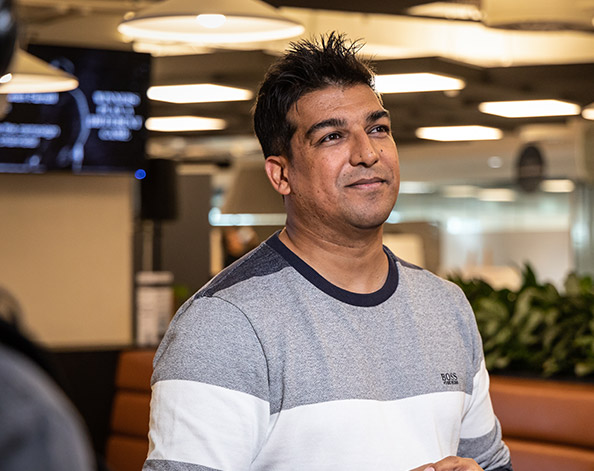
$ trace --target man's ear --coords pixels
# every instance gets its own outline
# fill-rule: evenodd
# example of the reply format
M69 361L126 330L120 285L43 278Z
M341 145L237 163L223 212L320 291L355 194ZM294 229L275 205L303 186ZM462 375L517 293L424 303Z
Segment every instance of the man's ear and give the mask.
M282 156L267 156L265 163L265 168L267 176L273 187L277 192L284 196L288 195L291 191L289 182L288 181L288 161L286 157Z

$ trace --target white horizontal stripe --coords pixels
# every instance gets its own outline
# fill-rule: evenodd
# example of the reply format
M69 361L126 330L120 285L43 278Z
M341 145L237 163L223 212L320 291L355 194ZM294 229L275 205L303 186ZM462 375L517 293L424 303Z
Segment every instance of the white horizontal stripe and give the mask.
M247 394L197 382L176 380L162 381L153 385L149 458L187 462L227 471L272 469L279 471L305 469L309 471L333 469L344 471L358 471L362 469L405 471L456 453L460 436L467 438L477 437L489 432L494 424L493 412L487 394L485 402L485 379L480 372L475 379L475 387L480 394L476 402L461 391L434 393L393 401L352 400L334 401L296 407L270 416L268 402ZM479 410L467 412L472 402ZM461 429L461 419L466 411L465 419Z
M364 469L378 471L405 471L456 453L458 444L461 417L464 410L465 392L453 392L435 393L393 401L349 400L337 401L302 406L280 412L273 415L266 443L251 469L255 470L272 469L276 471L303 470L324 470L359 471Z
M248 394L198 382L179 380L159 381L153 386L151 404L151 422L149 459L173 460L206 466L227 471L248 469L254 453L258 450L265 435L270 413L268 402Z
M489 376L483 359L479 370L473 379L473 395L467 397L466 411L469 411L465 414L461 431L461 438L476 438L485 435L491 431L495 425L495 417L489 393Z

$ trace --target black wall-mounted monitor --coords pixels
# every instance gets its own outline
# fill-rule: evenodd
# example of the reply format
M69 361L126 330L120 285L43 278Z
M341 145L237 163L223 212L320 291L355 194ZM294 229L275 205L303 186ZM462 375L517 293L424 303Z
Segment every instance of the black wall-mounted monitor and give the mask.
M0 172L21 173L42 173L52 171L63 171L75 173L90 173L133 172L144 167L147 132L144 125L148 110L148 101L146 94L150 79L150 55L123 51L53 46L31 45L28 52L73 75L79 80L79 88L68 92L35 94L6 94L5 110L0 121Z

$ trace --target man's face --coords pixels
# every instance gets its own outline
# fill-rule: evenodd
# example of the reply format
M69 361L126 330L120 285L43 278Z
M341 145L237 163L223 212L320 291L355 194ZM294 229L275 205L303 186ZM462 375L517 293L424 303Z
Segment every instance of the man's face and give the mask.
M390 131L390 119L374 92L366 85L357 85L345 88L333 86L306 94L298 100L288 114L288 120L297 127L291 142L292 159L283 158L286 183L282 192L285 196L288 217L313 231L344 231L378 228L386 220L396 201L399 185L399 167L397 150Z

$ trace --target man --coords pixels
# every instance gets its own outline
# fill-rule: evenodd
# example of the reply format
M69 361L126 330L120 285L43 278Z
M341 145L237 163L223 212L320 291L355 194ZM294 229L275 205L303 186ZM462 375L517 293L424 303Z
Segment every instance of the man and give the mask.
M156 355L151 408L150 450L144 470L224 471L231 470L349 470L442 471L511 470L508 450L501 440L500 428L491 406L481 344L473 315L460 289L428 272L404 262L382 246L382 226L396 202L399 185L398 153L390 131L390 119L373 87L373 73L356 55L358 47L333 33L319 43L299 42L269 70L260 90L255 111L255 128L266 158L265 170L274 188L283 196L287 214L286 227L213 279L178 311Z

